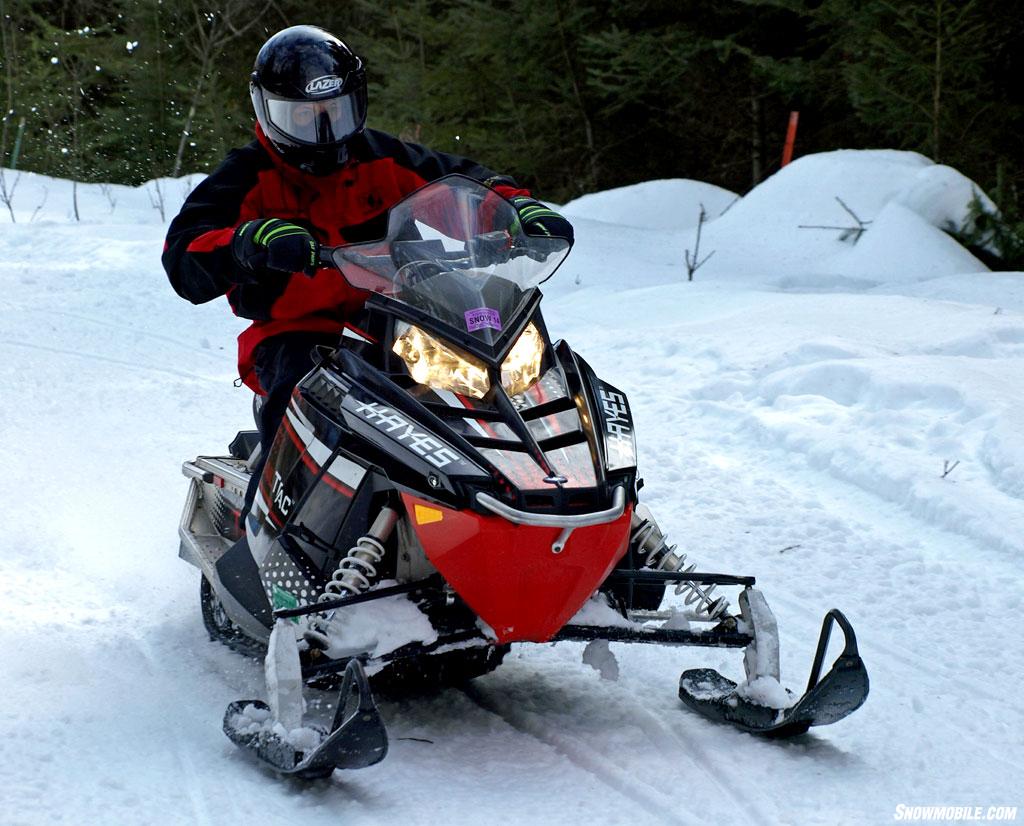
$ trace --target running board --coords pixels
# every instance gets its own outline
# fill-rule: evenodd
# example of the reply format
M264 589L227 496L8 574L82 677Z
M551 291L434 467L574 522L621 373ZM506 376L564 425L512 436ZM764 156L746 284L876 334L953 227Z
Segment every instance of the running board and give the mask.
M185 461L182 466L182 473L188 478L230 489L236 493L244 496L247 490L250 475L246 469L244 462L233 457L221 457L199 456L193 461Z

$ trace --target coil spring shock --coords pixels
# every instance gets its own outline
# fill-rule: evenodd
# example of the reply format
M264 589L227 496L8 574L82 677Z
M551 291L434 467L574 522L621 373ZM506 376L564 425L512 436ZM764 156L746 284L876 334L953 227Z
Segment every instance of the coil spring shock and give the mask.
M677 551L677 545L670 546L647 507L640 504L634 512L630 543L638 554L645 554L645 565L657 571L689 574L697 569L696 563L687 564L687 553ZM718 588L716 584L705 585L695 582L678 582L674 588L675 595L684 595L684 606L695 606L695 613L704 612L710 620L717 619L727 612L730 603L722 597L712 599L712 594Z
M376 566L384 559L385 551L383 543L388 538L398 518L397 512L385 506L380 512L367 534L359 538L342 559L319 597L318 602L329 601L348 594L354 596L364 592L370 588L378 575Z

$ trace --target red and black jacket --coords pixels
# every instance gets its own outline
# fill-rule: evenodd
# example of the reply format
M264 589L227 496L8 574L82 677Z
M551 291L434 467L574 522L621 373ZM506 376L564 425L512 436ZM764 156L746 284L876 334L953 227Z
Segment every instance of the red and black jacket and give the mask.
M336 333L361 310L366 294L351 287L334 269L322 268L311 279L299 273L266 278L259 283L237 284L228 276L236 266L229 250L235 227L250 219L267 217L287 219L308 228L322 244L331 245L377 240L386 234L388 209L424 184L454 172L485 182L506 198L530 193L470 160L406 142L369 128L349 142L350 162L328 176L311 176L285 163L257 126L257 140L228 154L224 162L192 192L169 228L162 261L176 293L198 305L225 294L235 314L254 321L239 337L239 373L248 386L261 393L253 368L253 351L258 344L271 336L293 331Z

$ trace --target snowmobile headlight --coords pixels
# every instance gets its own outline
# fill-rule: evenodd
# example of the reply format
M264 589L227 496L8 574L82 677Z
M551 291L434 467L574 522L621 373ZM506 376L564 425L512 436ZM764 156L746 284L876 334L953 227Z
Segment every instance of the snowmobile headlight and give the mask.
M515 396L529 389L539 378L544 351L544 342L538 327L532 321L516 341L511 351L501 365L501 383L509 396Z
M439 340L414 325L402 323L397 328L399 332L392 349L405 363L414 381L432 388L465 394L474 398L483 398L490 386L486 366L482 361Z

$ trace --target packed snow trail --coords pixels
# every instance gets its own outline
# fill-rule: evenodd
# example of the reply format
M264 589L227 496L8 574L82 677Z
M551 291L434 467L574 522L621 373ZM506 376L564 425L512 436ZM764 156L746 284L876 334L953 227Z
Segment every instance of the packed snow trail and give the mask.
M907 496L892 497L882 475L873 487L834 475L832 466L779 446L740 403L707 406L699 378L690 377L681 391L657 392L661 378L642 379L636 366L666 331L659 329L613 345L596 342L586 351L592 364L606 376L632 371L631 393L642 453L648 457L645 492L655 514L674 514L672 539L691 551L700 568L755 573L778 618L783 647L783 682L798 688L805 680L822 613L835 604L853 620L873 684L868 703L851 720L810 736L846 747L850 755L870 756L870 797L844 774L834 778L849 789L832 789L839 799L860 799L868 823L887 819L885 805L874 811L868 801L941 800L1005 801L1011 778L1024 775L1024 755L1018 737L1023 715L1018 700L1024 644L1012 619L1021 606L1022 567L1019 546L1023 535L1006 527L1022 516L1011 503L1002 505L1002 523L987 528L1000 536L987 546L963 535L978 532L965 519L959 530L946 530L946 518L921 518L932 511ZM786 762L775 758L754 771L767 770L783 788L801 788L799 777L785 778ZM668 338L693 341L698 325L675 326ZM607 320L643 307L622 296ZM683 369L700 370L700 363L675 354ZM741 317L732 319L749 336L757 327ZM681 438L666 438L666 431L678 428ZM955 477L941 481L944 488L956 486ZM941 473L941 460L930 468L937 478ZM981 491L999 502L999 490ZM881 446L865 445L869 458ZM778 329L765 329L764 336L778 336ZM624 679L634 671L623 661ZM597 309L589 322L601 324Z
M158 263L164 230L143 192L122 191L112 214L87 186L78 191L92 223L76 224L51 211L30 224L34 183L60 205L65 181L23 180L20 224L0 226L0 434L5 531L0 544L0 649L5 694L0 710L0 823L190 823L558 823L734 822L808 824L891 823L897 805L1020 805L1024 755L1020 739L1024 644L1018 630L1024 578L1024 400L1019 380L1024 362L1024 276L947 270L968 260L918 227L913 257L924 270L880 279L885 259L795 229L772 248L782 204L800 184L798 162L766 192L735 204L705 235L737 269L701 270L689 285L679 263L693 231L646 228L642 199L664 208L656 183L576 204L577 245L565 269L545 288L548 326L630 397L636 419L646 500L664 527L703 569L756 575L779 620L784 684L802 690L824 611L839 606L854 623L873 686L867 704L849 719L789 742L765 741L685 712L675 693L682 669L707 665L739 678L738 652L613 645L621 676L612 683L581 663L582 645L516 646L502 667L462 692L381 705L393 742L383 764L309 785L280 780L244 756L219 731L229 701L261 695L262 666L207 640L198 612L198 573L177 558L177 523L186 490L179 463L199 453L217 453L251 419L249 394L234 388L234 337L243 327L222 302L194 307L173 295ZM900 207L914 206L913 189L943 177L910 157ZM838 155L828 179L849 182L868 209L873 191ZM739 265L752 236L760 240L763 268ZM881 153L887 179L897 180L898 153ZM799 256L807 244L822 263L814 273ZM827 156L818 156L806 177L820 177ZM673 181L671 198L685 198L686 187Z

